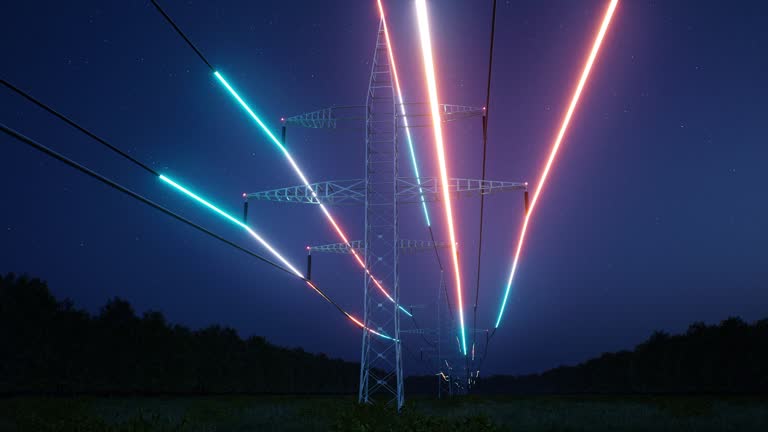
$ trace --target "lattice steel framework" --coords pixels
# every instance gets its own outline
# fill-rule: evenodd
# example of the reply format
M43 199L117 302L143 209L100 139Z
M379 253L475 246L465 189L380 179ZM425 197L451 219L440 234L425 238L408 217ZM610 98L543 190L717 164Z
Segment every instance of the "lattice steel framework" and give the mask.
M385 35L384 22L380 21L366 101L365 128L366 132L365 209L365 229L364 242L366 267L386 286L390 288L395 304L383 301L376 291L378 290L368 277L364 277L364 322L366 326L394 336L394 340L373 337L369 332L364 332L362 337L359 403L373 403L380 395L400 409L404 402L402 358L402 348L400 339L399 288L399 222L397 201L399 172L398 161L396 103L393 77Z
M449 248L451 243L443 242L435 242L423 240L415 240L397 239L397 245L403 253L411 253L423 251L431 251L435 248ZM354 240L349 242L349 244L339 243L313 246L307 247L310 252L334 253L341 254L351 254L353 250L362 253L364 248L364 242L360 240Z
M309 128L325 128L338 129L359 127L360 122L366 119L367 105L345 105L343 106L333 106L289 117L284 120L285 124ZM451 104L440 104L440 114L443 122L449 122L470 117L476 117L484 115L486 109L475 107ZM407 115L409 120L408 128L423 127L432 127L432 122L428 103L416 102L414 103L405 103L406 111L411 113ZM399 110L395 114L398 119L403 117ZM405 123L398 121L398 127L403 128Z
M245 194L246 199L311 204L328 204L333 205L364 204L366 196L366 179L351 179L349 180L329 181L312 184L308 187L303 185ZM449 178L449 192L453 198L460 198L483 194L487 195L500 192L519 191L527 191L527 183L504 181L457 178ZM421 177L421 193L415 177L399 177L397 181L397 199L399 204L412 203L419 203L423 193L424 202L436 202L442 200L442 185L437 177ZM316 196L311 193L314 189Z
M365 105L335 106L286 118L283 126L291 125L309 128L358 128L364 123L366 143L365 178L322 182L245 194L244 218L249 200L310 204L343 205L363 205L365 209L365 229L364 240L310 247L308 252L323 252L345 254L355 251L364 254L366 268L391 292L394 303L383 297L368 275L364 273L364 325L393 338L389 340L372 336L364 331L362 340L359 397L360 403L387 402L401 408L404 402L402 354L401 348L399 259L401 254L450 247L450 243L399 239L398 205L441 201L443 197L442 184L437 177L400 177L399 172L398 133L405 123L397 102L383 25L380 21ZM452 197L459 198L511 191L527 191L527 183L459 178L451 178L447 184ZM467 106L443 104L439 107L443 122L485 115L485 109ZM405 103L409 127L430 127L431 121L427 103ZM442 353L437 353L437 360L445 362L451 355L450 343L439 339L450 339L450 329L455 323L444 318L438 318L438 347L442 347ZM462 387L451 372L445 390L453 394ZM406 330L406 333L424 334L424 330ZM440 287L445 291L443 277Z

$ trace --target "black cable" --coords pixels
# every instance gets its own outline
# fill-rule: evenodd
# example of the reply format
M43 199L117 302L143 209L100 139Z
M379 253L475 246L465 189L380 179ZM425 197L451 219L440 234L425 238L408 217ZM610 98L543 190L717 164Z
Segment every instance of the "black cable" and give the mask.
M156 0L151 0L152 3L164 18L176 31L183 39L194 51L203 62L209 67L211 71L215 73L216 71L215 69L202 53L191 41L186 35L173 20L163 9ZM335 306L338 308L343 311L339 306Z
M63 163L143 203L218 240L295 277L302 280L308 284L329 303L350 319L349 314L322 291L311 281L272 261L256 253L218 235L207 229L179 215L131 190L92 170L43 145L28 137L0 123L0 130L10 136Z
M481 370L488 353L488 348L492 339L496 332L496 328L494 328L488 336L485 346L484 353L477 368L477 370Z
M212 72L216 72L215 68L211 64L184 33L175 23L165 11L161 7L155 0L151 0L152 3L167 21L194 51L200 58L210 69Z
M444 269L441 262L432 228L430 225L428 228L433 245L435 253L440 269L441 273L444 272ZM447 306L451 320L453 320L453 314L452 307L449 296L447 288L447 284L443 284L444 291L445 293Z
M3 132L66 164L100 181L105 184L138 200L194 228L236 248L260 260L292 275L297 276L295 273L264 257L232 242L185 218L111 180L51 149L0 123L0 128Z
M414 360L418 360L422 362L426 367L425 368L428 372L430 369L434 369L434 364L430 361L426 360L422 357L420 358L416 357L414 353L404 344L401 344L405 350L407 354L409 354Z
M10 83L3 79L0 79L0 83L68 124L84 134L107 147L135 164L155 176L160 178L160 173L151 168L144 163L133 157L114 145L90 131L56 110ZM173 213L172 216L186 223L191 224L197 228L226 242L294 276L298 276L291 271L270 260L243 248L203 228L184 218ZM71 162L77 165L77 163L68 159L62 155L37 143L30 143L31 139L9 128L3 126L4 132L8 133L21 140L33 146L41 146L36 148L63 162L67 163ZM343 310L319 290L317 291L331 303L343 312ZM151 202L146 203L153 206L159 206L160 211L171 212L158 204ZM81 170L87 170L86 174L97 174L80 165L75 167ZM124 188L123 192L134 194L133 192ZM146 199L136 194L136 198L144 200ZM309 281L305 278L301 278L306 282Z
M88 130L82 127L67 117L17 87L3 79L0 79L0 83L48 112L105 146L152 174L159 177L159 173L145 164L113 145L104 140Z
M411 318L413 321L414 325L419 332L426 343L432 347L435 347L435 344L427 338L426 337L423 332L421 328L415 318L413 314L411 312Z
M486 173L488 122L490 103L493 56L495 35L496 11L497 1L493 0L492 13L492 20L490 40L489 59L485 112L483 118L483 142L482 165L482 183L486 178ZM479 234L476 288L476 296L474 306L473 327L476 328L478 304L479 300L479 292L481 276L481 264L483 233L484 209L484 200L485 194L481 193L480 211ZM476 342L476 332L473 331L473 347Z

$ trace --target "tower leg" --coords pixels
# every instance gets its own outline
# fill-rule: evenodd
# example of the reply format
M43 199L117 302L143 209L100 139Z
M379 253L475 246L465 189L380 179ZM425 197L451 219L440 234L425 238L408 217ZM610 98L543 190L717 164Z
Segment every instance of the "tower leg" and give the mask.
M365 331L362 339L359 403L385 403L393 405L399 410L404 404L402 357L400 337L399 284L399 236L397 195L398 162L396 107L393 78L382 21L380 22L366 102L366 156L365 237L364 242L365 264L381 285L391 292L394 302L384 297L368 275L364 275L364 322L366 326L392 338L372 337Z

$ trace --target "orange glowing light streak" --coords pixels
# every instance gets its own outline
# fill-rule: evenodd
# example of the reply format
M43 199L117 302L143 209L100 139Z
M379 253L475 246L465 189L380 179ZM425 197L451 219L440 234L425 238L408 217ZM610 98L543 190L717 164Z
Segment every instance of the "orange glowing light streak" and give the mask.
M333 305L349 319L359 327L364 330L372 333L385 339L396 341L398 340L389 336L376 331L366 326L358 319L349 313L342 309L320 290L316 287L312 281L305 280L306 284L319 294L321 296Z
M515 273L518 266L520 256L531 215L533 212L540 194L542 190L569 124L600 48L604 37L618 3L618 0L611 0L605 14L599 31L594 42L593 46L584 68L568 109L564 118L558 134L556 138L539 182L534 193L527 213L524 220L514 257L510 274L504 296L495 326L495 329L499 327L508 298Z
M436 149L438 158L446 217L448 224L455 277L458 308L460 320L460 330L462 342L460 348L463 354L467 354L460 272L457 246L451 202L449 191L448 179L444 141L443 139L437 94L437 88L427 9L425 0L416 0L416 7L419 31L430 104L430 109L433 122Z
M409 123L405 108L403 93L401 89L394 54L394 50L390 38L386 19L383 7L382 0L377 0L379 11L383 26L385 39L386 40L393 78L394 78L395 88L397 92L401 115L408 145L411 159L412 166L418 187L422 209L424 214L427 227L431 227L431 223L423 192L422 184Z
M352 249L349 241L345 234L327 208L320 202L317 194L306 177L304 173L285 146L269 129L266 125L232 86L217 70L214 75L219 81L230 93L246 112L257 124L283 154L299 178L310 191L313 197L318 200L318 204L326 218L333 227L346 246L350 248L350 251L358 263L383 294L401 310L408 315L413 316L407 310L395 302L394 298L389 294L379 281L375 279L363 261L354 249Z

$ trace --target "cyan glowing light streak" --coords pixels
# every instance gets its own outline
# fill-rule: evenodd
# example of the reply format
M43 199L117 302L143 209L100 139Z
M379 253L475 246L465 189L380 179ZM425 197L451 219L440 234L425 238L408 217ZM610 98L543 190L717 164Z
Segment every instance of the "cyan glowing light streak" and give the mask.
M349 318L351 320L355 323L360 327L382 338L394 341L400 341L397 339L392 337L385 334L380 333L372 329L367 327L360 321L356 318L349 314L345 312L345 313Z
M461 281L456 238L453 217L448 181L445 152L437 94L437 88L427 9L425 0L416 0L417 18L427 84L434 130L435 142L439 164L445 210L448 224L454 267L459 316L460 320L460 330L462 342L461 346L463 354L467 354L461 285Z
M278 252L266 241L253 230L242 222L228 214L211 203L172 180L164 175L160 175L159 178L198 202L217 213L223 217L246 231L274 256L278 259L295 274L301 278L304 278L303 274L296 269L287 259Z
M414 174L416 178L420 196L422 208L425 216L426 225L430 227L431 223L423 192L418 165L408 120L406 113L403 95L400 85L398 76L393 47L389 35L388 28L382 3L382 0L377 0L387 45L392 72L398 97L401 116L403 120L403 124L405 129Z
M311 187L310 183L291 155L285 147L261 120L248 105L218 71L213 74L219 81L230 93L248 114L258 125L262 130L280 150L289 162L294 171L299 177L304 184L311 192L314 198L318 198L315 190ZM328 210L321 202L319 205L326 218L333 227L341 239L350 249L350 251L357 262L370 278L378 289L393 303L395 303L402 312L409 316L413 315L402 306L396 303L394 299L376 278L371 273L360 256L351 246L347 237Z
M497 329L502 319L520 257L530 219L560 146L589 75L618 2L618 0L611 0L604 16L603 21L583 70L558 134L555 140L540 180L534 193L524 220L514 257L510 274L495 326Z
M361 328L370 332L380 337L390 340L395 340L395 339L365 326L361 321L342 309L329 298L310 281L305 279L304 275L300 272L267 242L253 230L242 222L186 188L164 175L160 175L159 178L183 193L246 231L274 256L280 260L283 264L300 278L310 287L325 299L336 307L355 324Z

